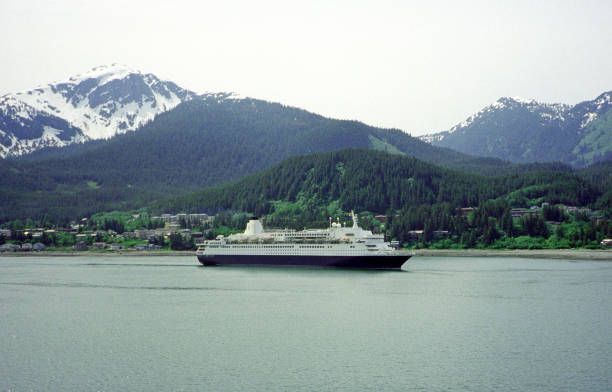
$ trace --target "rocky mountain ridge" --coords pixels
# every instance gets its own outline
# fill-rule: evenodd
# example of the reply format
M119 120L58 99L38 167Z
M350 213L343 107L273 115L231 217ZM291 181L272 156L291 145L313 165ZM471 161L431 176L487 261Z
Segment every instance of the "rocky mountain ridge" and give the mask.
M422 140L437 146L448 147L467 154L488 157L494 157L519 163L559 161L577 166L581 166L612 159L612 101L612 92L605 92L593 100L571 105L554 103L550 104L516 98L502 97L447 131L420 136Z
M86 73L30 90L0 97L0 157L19 156L47 147L59 147L91 140L108 138L134 130L152 120L159 114L175 107L182 102L192 99L196 94L169 81L164 81L152 74L144 73L122 65L113 64L109 66L95 67Z

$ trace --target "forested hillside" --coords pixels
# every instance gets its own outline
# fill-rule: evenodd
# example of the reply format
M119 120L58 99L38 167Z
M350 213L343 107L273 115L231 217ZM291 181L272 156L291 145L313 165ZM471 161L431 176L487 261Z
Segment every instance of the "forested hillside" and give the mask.
M212 188L157 204L160 209L189 211L231 209L263 214L273 212L275 201L302 202L306 213L313 207L336 205L341 208L382 213L412 205L446 203L459 207L473 206L492 198L505 197L518 207L527 206L533 202L564 203L574 205L587 205L595 202L602 192L585 179L563 170L549 170L493 177L478 176L442 168L412 158L365 150L349 150L292 158L268 170L232 184Z

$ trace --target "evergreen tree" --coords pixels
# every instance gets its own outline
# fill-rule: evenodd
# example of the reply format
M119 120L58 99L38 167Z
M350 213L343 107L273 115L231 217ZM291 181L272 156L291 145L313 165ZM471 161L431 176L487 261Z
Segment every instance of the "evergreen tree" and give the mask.
M183 238L182 237L179 233L172 233L169 237L169 239L170 249L175 250L184 250Z
M425 243L429 243L433 240L434 236L434 228L433 224L429 221L428 221L424 223L423 232L423 242Z
M501 229L505 232L508 237L514 237L516 233L515 227L514 226L513 219L511 214L510 209L506 209L503 214L501 218Z
M536 214L528 214L521 218L521 224L524 231L527 235L535 237L548 237L549 233L547 226L545 222L541 216Z
M565 217L563 211L557 206L546 205L542 210L542 213L545 221L555 221L560 222L565 220Z
M489 245L491 244L501 237L500 233L497 229L497 220L493 217L489 217L485 226L483 230L482 241L484 244Z

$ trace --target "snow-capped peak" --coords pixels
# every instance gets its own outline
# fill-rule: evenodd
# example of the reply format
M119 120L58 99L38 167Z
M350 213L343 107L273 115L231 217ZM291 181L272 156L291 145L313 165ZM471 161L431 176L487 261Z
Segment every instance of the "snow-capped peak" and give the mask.
M157 114L166 111L195 96L193 92L181 88L169 81L163 81L152 74L146 74L122 64L113 64L95 67L84 73L31 90L0 97L0 130L5 134L0 142L5 148L0 150L0 156L10 155L15 142L25 137L29 140L42 138L45 131L45 125L55 129L53 135L58 137L62 135L62 129L70 129L69 134L75 137L75 131L82 136L73 139L77 141L92 139L109 138L118 134L131 131L152 120ZM33 143L28 142L25 147L37 148L42 143ZM33 127L27 123L35 118L38 123ZM27 148L21 148L19 154L30 152ZM50 140L48 131L43 140ZM13 135L10 146L8 135ZM45 121L54 123L48 125Z
M534 99L528 99L518 96L514 96L509 98L510 99L518 103L525 104L538 104L538 102Z
M486 106L482 109L461 122L457 124L447 131L428 134L419 137L420 139L429 143L433 143L440 142L448 136L454 133L465 129L472 125L475 121L480 121L495 113L500 111L517 109L526 110L537 115L542 123L549 123L552 121L565 121L565 116L572 106L559 103L544 103L531 99L527 99L516 96L511 97L501 97L491 104Z
M177 86L171 82L164 82L151 74L145 74L122 65L115 64L108 66L99 66L83 74L71 77L65 82L54 83L19 95L19 99L39 109L59 116L81 129L86 136L92 139L108 138L120 133L131 131L151 120L159 113L172 109L182 101L190 99L194 94Z
M109 65L103 65L95 67L84 73L73 76L68 79L69 82L76 84L88 79L96 79L100 81L99 85L102 85L112 80L118 79L122 79L131 74L142 74L140 71L121 64L114 63Z
M604 106L612 104L612 92L608 92L601 94L595 101L598 110L601 110Z

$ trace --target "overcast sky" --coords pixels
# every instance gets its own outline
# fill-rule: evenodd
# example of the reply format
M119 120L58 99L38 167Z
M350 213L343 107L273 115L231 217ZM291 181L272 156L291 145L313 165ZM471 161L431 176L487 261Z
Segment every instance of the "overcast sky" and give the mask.
M95 66L117 62L174 81L183 87L199 92L229 91L299 107L331 117L360 120L372 125L399 128L414 135L447 129L501 96L517 96L549 102L578 103L612 89L612 1L351 1L163 1L52 1L0 0L0 94L24 90L86 71Z

